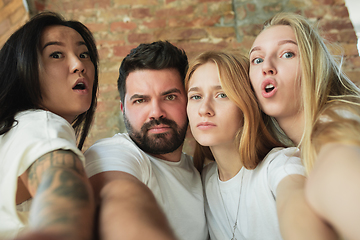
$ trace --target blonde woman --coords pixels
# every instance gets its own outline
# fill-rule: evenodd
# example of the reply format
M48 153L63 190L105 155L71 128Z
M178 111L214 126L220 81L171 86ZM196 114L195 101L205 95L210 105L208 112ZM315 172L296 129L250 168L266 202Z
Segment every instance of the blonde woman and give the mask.
M306 196L311 206L321 219L332 227L341 235L348 239L360 239L360 229L357 224L360 220L360 189L358 185L360 178L360 91L341 71L334 58L329 52L317 30L303 17L292 13L279 13L266 23L264 29L258 36L254 42L250 54L250 77L252 85L262 110L266 115L273 134L287 146L295 145L300 147L303 162L309 175L309 179L306 186Z
M202 171L203 186L206 199L205 209L211 240L236 239L282 239L279 227L291 228L299 230L305 225L294 223L294 216L307 215L314 216L305 203L304 198L297 198L298 194L302 192L305 172L299 157L299 151L297 147L285 148L272 138L265 126L248 78L249 62L247 58L233 53L215 52L210 51L199 55L190 66L185 81L185 85L188 95L188 101L187 110L191 131L198 144L194 160L201 170L202 163L205 157L212 158L215 162L208 164ZM319 235L313 235L311 228L321 222L315 217L313 222L310 217L305 219L310 227L305 231L297 231L294 237L287 239L331 239L328 234L323 238Z

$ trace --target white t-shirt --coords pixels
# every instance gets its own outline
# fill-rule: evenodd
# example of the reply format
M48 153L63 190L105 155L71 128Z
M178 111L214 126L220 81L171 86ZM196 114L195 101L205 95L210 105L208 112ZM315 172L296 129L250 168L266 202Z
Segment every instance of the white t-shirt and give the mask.
M167 217L178 238L184 240L201 240L208 239L208 232L205 218L203 193L200 175L193 165L192 158L183 153L179 162L169 162L152 156L139 149L127 134L116 134L115 137L103 139L97 142L85 152L86 162L86 171L89 177L101 172L108 171L121 171L126 172L134 176L150 188Z
M220 240L231 239L238 209L239 208L237 227L235 234L236 240L263 240L282 239L279 229L276 206L276 190L279 183L283 178L289 175L296 174L305 175L305 170L299 157L300 153L296 147L290 148L275 148L269 152L265 158L254 170L250 170L243 168L231 179L224 182L219 179L217 166L216 162L211 163L204 168L202 175L206 201L205 205L205 209L209 230L211 240ZM239 202L240 188L242 190Z
M77 154L84 163L84 157L80 150L76 147L76 141L74 131L71 125L64 119L59 116L47 111L41 110L29 110L18 113L15 118L19 122L8 132L0 136L0 238L13 238L21 231L25 229L28 222L29 206L28 202L24 202L18 209L24 208L21 212L17 210L16 201L17 180L18 176L22 175L33 162L45 154L58 149L70 150Z

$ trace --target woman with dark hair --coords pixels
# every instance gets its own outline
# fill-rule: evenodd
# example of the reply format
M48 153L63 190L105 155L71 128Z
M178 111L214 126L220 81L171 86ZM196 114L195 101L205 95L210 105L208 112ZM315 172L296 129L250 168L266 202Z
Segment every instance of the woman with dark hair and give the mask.
M95 111L98 86L98 55L92 34L84 25L76 21L66 21L56 13L44 12L35 16L9 38L0 51L0 193L0 237L11 238L28 228L32 230L38 230L69 239L91 239L94 208L93 195L83 167L84 157L81 150L89 130Z

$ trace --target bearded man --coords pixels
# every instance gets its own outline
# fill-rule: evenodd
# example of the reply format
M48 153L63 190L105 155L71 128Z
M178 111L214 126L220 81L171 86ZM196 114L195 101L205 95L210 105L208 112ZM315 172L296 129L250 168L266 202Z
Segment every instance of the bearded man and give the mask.
M123 60L119 70L118 88L121 100L121 108L128 133L120 133L111 138L103 139L97 142L86 151L86 170L91 182L99 208L99 231L101 239L157 239L204 240L208 239L208 232L204 212L204 201L200 175L194 166L191 157L181 151L187 130L188 122L186 113L187 95L184 89L184 81L188 65L188 60L184 51L179 49L167 41L159 41L149 44L141 44L130 52Z

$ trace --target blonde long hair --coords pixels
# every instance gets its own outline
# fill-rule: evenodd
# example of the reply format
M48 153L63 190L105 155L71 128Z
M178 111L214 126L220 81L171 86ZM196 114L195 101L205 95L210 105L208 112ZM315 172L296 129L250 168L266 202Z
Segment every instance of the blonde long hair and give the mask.
M360 90L341 70L341 65L337 63L335 59L328 50L323 39L320 35L316 28L311 25L308 20L301 16L293 13L279 13L264 24L264 29L278 25L286 25L291 27L295 34L299 50L301 69L301 80L302 102L304 109L304 113L305 125L303 135L300 143L303 162L308 172L312 169L319 150L320 150L322 145L331 142L339 142L359 145L360 129L359 122L342 116L341 110L346 110L352 113L355 118L360 115ZM278 140L285 140L279 136L284 136L276 125L276 121L267 119L266 122L272 124L272 130L277 131Z
M274 139L268 131L262 119L261 113L254 93L251 87L248 73L249 69L249 62L248 58L242 55L228 52L208 51L196 57L189 67L185 80L185 89L187 90L189 86L189 82L193 74L199 66L206 64L208 62L214 62L217 66L220 84L228 97L232 101L240 108L243 113L243 126L237 134L235 140L239 145L240 158L244 165L248 169L254 169L272 148L278 146L282 145ZM194 155L194 163L198 170L201 172L205 158L214 159L209 147L200 146L197 142Z

